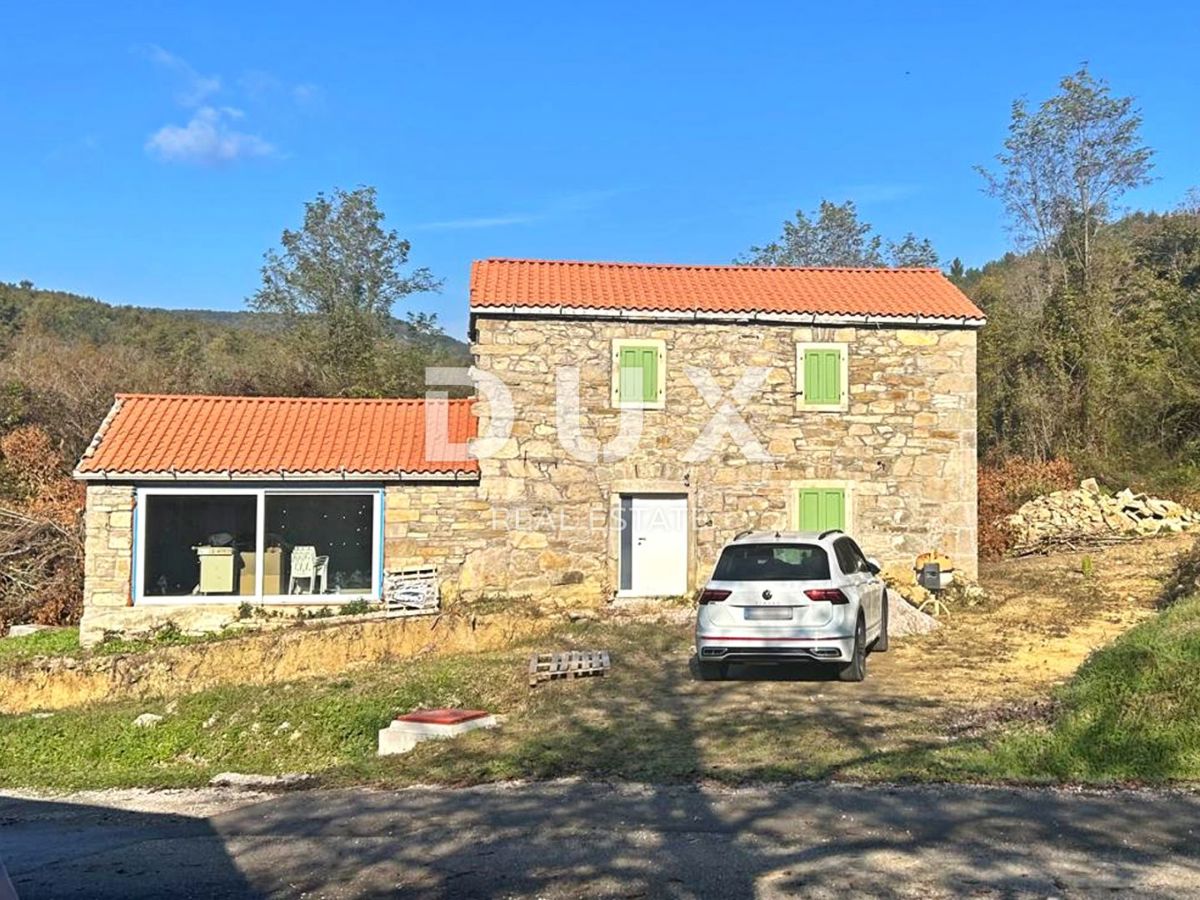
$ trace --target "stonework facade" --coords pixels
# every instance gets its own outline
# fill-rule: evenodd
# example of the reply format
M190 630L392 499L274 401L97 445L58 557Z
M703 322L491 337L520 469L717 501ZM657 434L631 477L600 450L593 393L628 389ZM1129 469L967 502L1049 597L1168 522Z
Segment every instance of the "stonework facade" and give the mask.
M794 528L800 489L828 485L844 491L846 528L869 554L885 564L910 564L919 553L940 548L968 577L976 574L976 331L970 327L801 326L779 323L566 317L494 314L474 314L472 351L480 374L497 377L512 395L512 431L495 453L480 459L477 481L419 481L384 484L382 551L386 571L427 564L440 567L443 597L505 596L543 603L600 604L617 594L621 561L620 503L630 495L685 497L687 510L686 590L693 590L709 575L720 547L740 531ZM135 487L92 482L86 511L85 628L93 636L131 624L184 617L199 629L232 620L238 601L138 608L131 604ZM613 343L630 340L661 341L664 395L658 409L614 409ZM844 346L846 395L842 403L813 410L799 402L798 346ZM719 428L716 444L703 441L714 411L730 398L758 447L747 447ZM498 413L482 390L473 409L485 440ZM750 372L761 383L739 403L736 387ZM561 416L560 396L577 401L579 417ZM636 440L622 445L623 423L636 425Z
M719 548L741 530L794 528L797 489L810 484L835 484L846 489L848 529L868 553L887 563L909 563L921 552L941 547L966 575L976 574L976 335L969 328L801 327L780 324L629 321L476 316L473 349L478 369L498 376L510 389L516 415L511 438L494 457L481 460L481 495L491 506L493 518L508 528L510 548L537 543L542 565L531 567L524 555L497 556L485 570L492 588L509 586L568 599L604 600L614 592L618 561L614 508L620 494L674 494L688 497L689 590L708 576ZM605 461L603 448L616 438L622 413L611 406L612 341L633 338L660 339L666 344L666 394L663 408L643 410L638 446L622 458ZM727 436L711 456L688 461L713 412L687 368L705 368L727 397L750 367L766 368L765 380L739 412L770 459L753 461ZM797 404L797 344L832 341L847 346L848 396L845 410L808 411ZM563 371L578 372L579 436L566 442L581 449L580 459L564 448L556 416L557 382ZM492 411L483 400L477 403L481 435L488 435ZM591 448L601 448L598 463L585 458Z
M134 487L123 485L91 484L87 486L84 525L85 578L85 610L126 608L130 604L132 568Z

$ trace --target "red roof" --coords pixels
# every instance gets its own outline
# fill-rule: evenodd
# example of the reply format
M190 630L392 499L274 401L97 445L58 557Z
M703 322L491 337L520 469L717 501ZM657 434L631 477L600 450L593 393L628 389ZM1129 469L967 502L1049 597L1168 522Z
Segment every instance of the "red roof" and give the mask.
M473 262L469 304L474 312L496 307L540 308L567 307L575 309L656 312L806 314L827 316L924 317L984 321L984 314L937 269L825 268L675 265L506 259L491 259Z
M296 476L315 477L396 477L404 475L475 474L478 462L450 449L447 444L464 444L477 433L469 400L432 401L405 399L352 399L120 394L76 470L81 477L148 475L266 477ZM426 416L428 409L446 409L445 435L433 446L426 448Z

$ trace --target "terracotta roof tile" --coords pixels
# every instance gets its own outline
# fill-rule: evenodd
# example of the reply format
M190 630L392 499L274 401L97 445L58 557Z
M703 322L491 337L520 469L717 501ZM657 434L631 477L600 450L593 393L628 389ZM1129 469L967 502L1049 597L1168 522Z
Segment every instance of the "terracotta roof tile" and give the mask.
M677 265L508 259L487 259L473 262L469 302L473 311L485 311L491 307L607 309L653 312L769 313L952 318L984 321L984 314L937 269L837 268L811 268Z
M105 475L218 474L239 476L330 475L395 477L399 475L472 474L478 472L478 462L448 448L448 444L464 444L477 433L469 400L446 400L446 440L431 448L426 447L426 411L441 404L420 400L380 399L286 398L121 394L76 469L81 477Z

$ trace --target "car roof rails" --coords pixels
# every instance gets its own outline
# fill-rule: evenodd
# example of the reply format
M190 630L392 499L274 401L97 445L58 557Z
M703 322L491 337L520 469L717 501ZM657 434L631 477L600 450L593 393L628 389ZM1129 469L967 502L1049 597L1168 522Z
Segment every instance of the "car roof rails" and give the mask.
M823 540L828 536L832 534L839 534L843 533L842 529L829 529L819 534L818 540Z
M733 540L735 542L753 533L753 529L748 529L737 533L734 535Z

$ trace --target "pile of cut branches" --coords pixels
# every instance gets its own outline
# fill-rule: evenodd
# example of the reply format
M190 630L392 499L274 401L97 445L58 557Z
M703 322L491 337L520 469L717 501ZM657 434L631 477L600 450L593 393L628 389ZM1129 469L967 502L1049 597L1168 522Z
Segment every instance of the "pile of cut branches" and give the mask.
M81 530L78 525L64 525L47 516L30 514L7 508L0 508L0 633L13 623L61 624L78 621L81 610L81 593L83 554Z
M7 489L7 498L0 503L0 635L12 624L28 622L51 625L77 623L82 610L83 534L82 522L83 488L64 471L59 450L42 429L24 427L0 437L0 471Z
M1137 539L1138 535L1127 533L1116 533L1072 532L1074 533L1046 535L1028 543L1023 544L1012 549L1009 555L1015 557L1023 557L1048 554L1056 552L1071 552L1096 549L1123 543L1127 543Z

